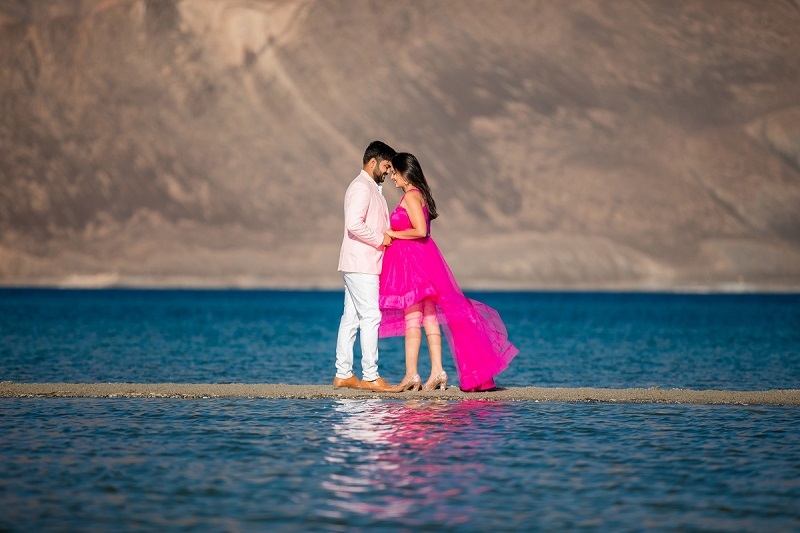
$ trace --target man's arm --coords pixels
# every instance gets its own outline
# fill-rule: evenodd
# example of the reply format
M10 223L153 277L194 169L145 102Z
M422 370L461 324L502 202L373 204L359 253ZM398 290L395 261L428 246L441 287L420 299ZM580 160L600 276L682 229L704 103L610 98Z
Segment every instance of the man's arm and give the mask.
M357 183L348 189L345 199L345 226L348 232L354 235L357 239L374 247L378 248L382 246L384 242L384 236L380 235L365 223L366 216L370 200L370 192L367 186L362 184Z

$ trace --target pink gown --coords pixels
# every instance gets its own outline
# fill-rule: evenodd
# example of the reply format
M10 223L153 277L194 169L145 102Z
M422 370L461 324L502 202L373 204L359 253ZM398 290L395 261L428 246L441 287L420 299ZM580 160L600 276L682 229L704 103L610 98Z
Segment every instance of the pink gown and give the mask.
M495 387L493 378L508 367L511 360L518 354L518 350L509 342L506 329L498 313L490 307L464 296L438 247L430 235L430 223L427 206L423 206L429 236L413 240L395 239L385 252L380 280L380 303L382 318L379 331L380 337L405 336L404 309L427 298L435 303L438 319L453 355L461 389L467 391L489 390ZM393 230L402 231L413 227L408 214L401 204L390 214L390 225Z

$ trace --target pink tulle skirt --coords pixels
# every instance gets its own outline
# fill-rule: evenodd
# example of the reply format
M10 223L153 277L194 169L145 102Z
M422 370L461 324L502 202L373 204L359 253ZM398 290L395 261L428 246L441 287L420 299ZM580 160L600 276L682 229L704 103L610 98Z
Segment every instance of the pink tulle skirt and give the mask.
M506 329L498 313L489 306L464 296L438 247L431 237L412 240L395 240L385 251L380 282L380 304L382 315L380 337L405 336L404 310L416 303L428 299L434 302L438 319L452 353L458 374L461 389L467 391L487 390L495 387L493 378L508 367L511 360L518 354L518 350L509 342Z

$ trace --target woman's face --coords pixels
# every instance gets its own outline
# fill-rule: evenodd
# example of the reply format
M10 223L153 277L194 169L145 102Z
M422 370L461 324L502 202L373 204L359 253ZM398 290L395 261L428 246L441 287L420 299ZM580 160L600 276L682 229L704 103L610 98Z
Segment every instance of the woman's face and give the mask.
M391 174L391 178L394 183L396 188L402 188L408 182L403 175L399 173L395 168Z

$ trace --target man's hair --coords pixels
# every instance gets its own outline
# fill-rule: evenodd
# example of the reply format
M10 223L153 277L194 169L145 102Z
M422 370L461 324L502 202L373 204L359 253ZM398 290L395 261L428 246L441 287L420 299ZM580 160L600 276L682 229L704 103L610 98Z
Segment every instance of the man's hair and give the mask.
M384 160L390 161L396 154L396 151L386 144L377 140L370 143L365 151L363 158L363 164L366 165L374 157L378 163Z

